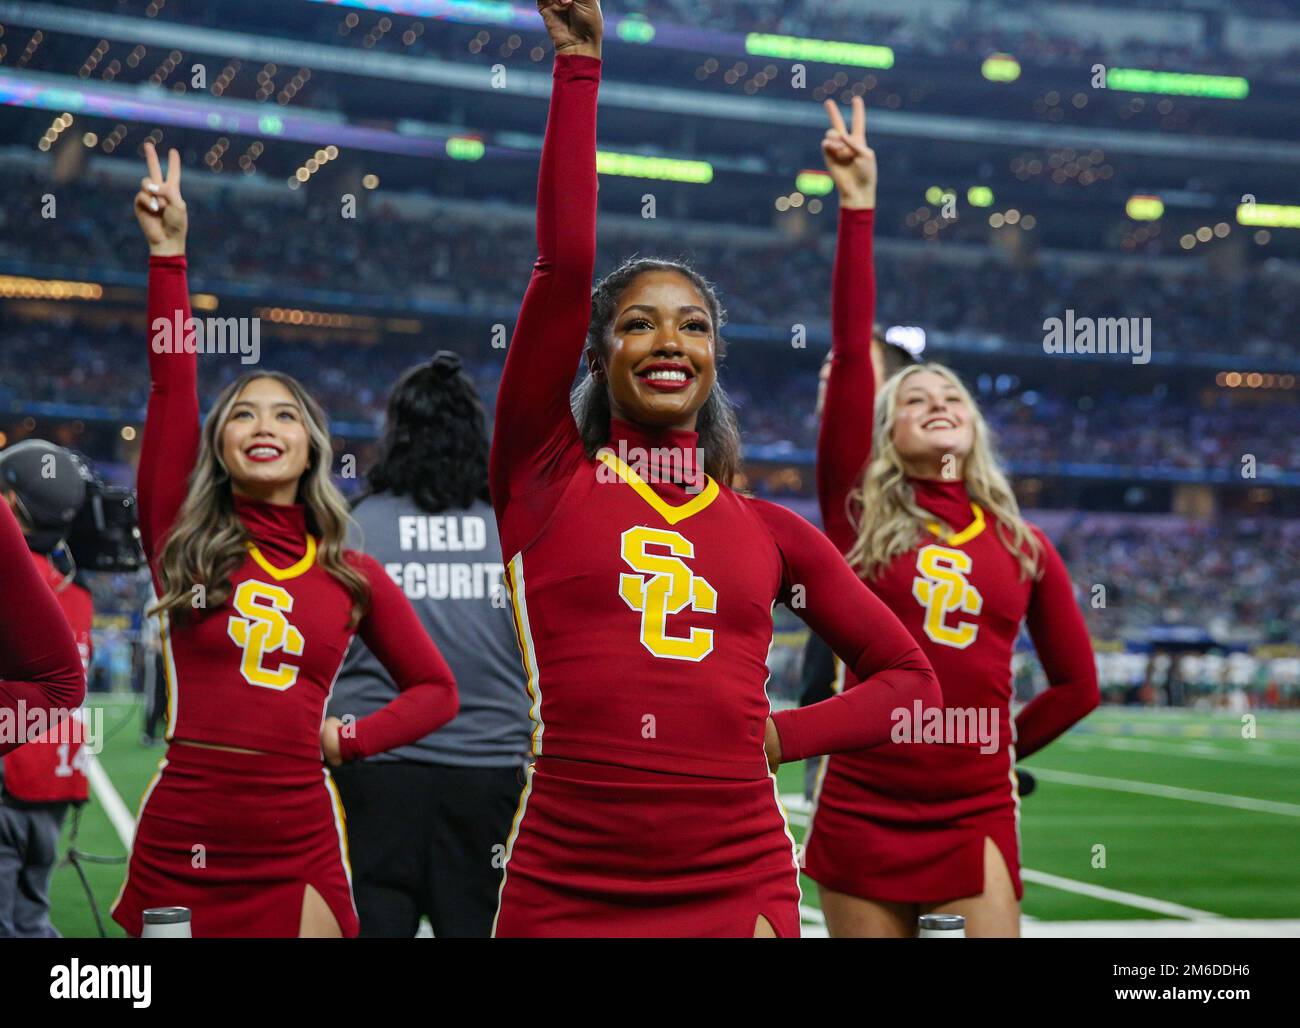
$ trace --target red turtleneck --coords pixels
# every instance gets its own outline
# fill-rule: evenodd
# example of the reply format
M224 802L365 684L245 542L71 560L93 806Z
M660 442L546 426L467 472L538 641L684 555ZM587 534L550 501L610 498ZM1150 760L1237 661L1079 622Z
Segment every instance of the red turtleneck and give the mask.
M491 483L535 721L534 753L643 770L742 779L766 777L763 741L769 705L765 692L774 603L783 601L808 621L868 685L856 694L775 716L785 760L879 743L888 738L892 708L939 701L931 671L907 633L859 581L818 531L784 508L738 495L724 482L651 481L661 459L687 461L699 443L695 432L654 429L612 420L606 457L588 457L570 408L569 393L588 327L595 246L595 111L600 62L593 58L559 55L540 173L537 222L539 255L523 302L501 379L491 461Z
M369 603L359 626L351 627L352 596L344 584L323 567L303 504L277 505L237 496L233 508L249 536L249 553L230 576L231 593L217 610L198 606L187 617L163 616L163 637L168 685L168 738L320 759L320 733L330 689L354 633L361 636L391 675L401 694L382 709L340 730L342 759L353 760L417 740L453 718L458 707L453 675L399 588L372 558L347 550L342 556L369 584ZM195 354L161 352L150 346L151 389L138 480L141 533L158 587L158 557L188 488L188 479L200 446ZM190 317L184 257L150 259L149 326Z

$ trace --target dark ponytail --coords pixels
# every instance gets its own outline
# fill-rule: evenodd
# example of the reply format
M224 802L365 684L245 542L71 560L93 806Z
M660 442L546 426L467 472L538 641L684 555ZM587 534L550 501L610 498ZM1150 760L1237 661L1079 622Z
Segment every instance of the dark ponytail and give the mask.
M396 495L409 495L422 510L434 514L451 507L468 507L476 500L488 501L488 439L485 410L473 382L463 370L458 354L440 350L433 359L407 370L392 391L388 400L385 432L377 462L367 475L368 493L387 492Z
M593 291L587 341L588 360L601 367L605 365L619 296L642 273L657 271L670 271L682 275L694 286L706 303L714 326L716 363L720 368L725 357L726 345L721 333L726 314L712 285L689 265L672 260L643 258L628 260L598 283ZM704 472L722 484L730 487L741 469L740 435L734 409L721 383L717 381L697 416L697 431L704 460ZM588 456L593 456L609 439L611 412L607 385L592 376L589 365L587 374L575 390L571 400L573 413Z

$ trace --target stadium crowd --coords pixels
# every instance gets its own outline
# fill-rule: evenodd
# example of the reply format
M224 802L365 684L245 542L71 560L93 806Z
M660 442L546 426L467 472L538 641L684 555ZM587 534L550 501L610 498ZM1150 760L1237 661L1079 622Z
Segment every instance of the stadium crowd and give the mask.
M1099 261L1083 267L1046 253L1034 261L1014 264L992 256L957 263L940 248L919 252L881 246L877 266L880 320L972 337L1033 346L1044 339L1043 320L1074 311L1076 316L1149 318L1152 347L1164 353L1230 352L1251 360L1293 356L1294 325L1300 320L1300 289L1285 274L1265 268L1235 278L1198 265L1170 272L1149 262ZM488 207L478 213L409 217L381 198L359 220L340 219L336 205L271 202L229 189L194 196L190 203L195 228L194 278L212 288L237 281L264 290L268 280L295 289L328 289L347 294L347 304L401 300L513 311L533 258L531 234L504 217L493 221ZM827 232L797 242L774 235L767 239L656 240L616 225L601 235L596 268L608 268L632 254L684 257L717 282L733 323L764 327L784 337L794 324L825 325L834 237ZM139 246L111 211L121 201L111 184L91 178L63 200L65 212L55 219L43 219L39 205L7 205L0 213L0 271L18 269L90 277L105 271L141 272ZM36 186L32 172L10 166L0 169L0 190L28 196ZM31 239L40 239L39 265L32 265ZM806 289L809 282L827 283L824 291Z
M1205 523L1173 518L1126 519L1082 516L1055 540L1081 593L1091 632L1098 638L1116 639L1162 625L1196 625L1215 638L1227 641L1248 628L1263 642L1295 641L1296 626L1300 624L1300 581L1294 574L1296 553L1300 552L1300 521L1237 518ZM1092 588L1104 585L1104 606L1092 606Z
M1253 455L1259 475L1300 467L1300 408L1286 392L1265 406L1237 404L1226 390L1198 399L1172 397L1163 390L1139 394L1114 391L1082 396L1024 388L999 392L991 376L981 374L972 380L1005 460L1037 466L1076 462L1132 468L1190 471L1237 471L1244 455ZM147 398L147 386L138 373L144 343L132 326L93 332L71 321L62 327L43 325L7 330L0 358L0 407L17 411L24 402L119 408L123 420L137 419ZM368 346L345 340L322 344L263 335L261 367L296 371L352 441L377 433L386 392L404 368L443 346L458 350L491 411L504 351L492 350L486 330L468 325L454 337L413 337L411 347ZM767 357L783 352L763 343L739 344L722 377L737 407L746 446L811 453L818 432L812 405L817 390L815 363L785 367L779 360L746 361L744 345L763 346ZM247 368L234 356L210 355L204 359L202 389L208 398Z

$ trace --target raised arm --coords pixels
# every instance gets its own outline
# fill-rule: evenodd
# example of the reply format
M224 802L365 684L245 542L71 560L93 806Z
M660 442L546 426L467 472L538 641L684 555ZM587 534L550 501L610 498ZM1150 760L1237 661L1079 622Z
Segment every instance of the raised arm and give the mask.
M872 247L876 192L876 159L866 142L864 102L855 96L852 107L852 128L847 130L835 101L825 102L832 123L821 143L826 165L839 190L840 204L838 235L832 287L832 347L819 430L816 468L818 497L825 531L842 554L852 548L856 534L847 512L847 501L870 456L875 387L871 350L875 308L875 283Z
M773 536L784 560L782 600L830 646L860 684L821 702L773 714L782 762L879 745L889 739L896 709L911 710L917 700L926 708L943 704L938 680L928 660L899 620L854 573L832 544L802 518L777 505L753 500Z
M570 407L570 391L583 349L588 325L596 240L597 177L595 164L597 96L600 76L601 12L596 0L539 0L538 6L556 49L552 97L540 164L537 204L538 256L521 307L500 380L490 464L490 482L494 505L500 514L512 493L518 495L535 489L581 454L581 443Z
M25 740L30 716L44 710L51 715L79 707L85 696L85 674L73 633L52 591L38 574L25 540L8 503L0 499L0 595L6 600L0 619L0 727L0 756L14 749ZM53 722L47 719L42 732Z
M187 285L185 247L188 214L180 192L180 156L174 148L169 153L168 173L164 178L153 144L144 144L148 172L135 199L135 212L150 249L147 312L149 341L148 360L151 382L137 483L140 527L145 551L151 562L155 559L186 494L199 443L199 419L195 355L184 350L185 327L191 315Z
M1043 575L1034 585L1027 617L1027 626L1050 686L1022 709L1015 721L1017 759L1024 759L1054 740L1098 706L1100 701L1095 658L1086 624L1074 595L1068 572L1061 558L1046 536L1037 532L1043 547Z

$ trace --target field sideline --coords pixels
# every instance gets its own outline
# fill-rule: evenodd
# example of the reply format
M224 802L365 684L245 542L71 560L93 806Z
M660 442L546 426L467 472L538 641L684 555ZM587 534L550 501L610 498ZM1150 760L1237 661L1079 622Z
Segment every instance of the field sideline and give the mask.
M1038 788L1022 805L1026 935L1300 935L1300 713L1258 711L1255 739L1243 739L1241 718L1230 714L1107 707L1025 764L1038 775ZM106 743L98 761L131 816L165 749L140 746L140 709L135 697L91 697L105 708ZM99 934L77 871L65 861L55 870L51 892L54 925L67 937ZM77 844L78 852L120 858L125 848L98 795L83 810ZM125 864L82 863L110 937L123 934L106 914L125 874ZM803 766L783 766L778 778L794 835L801 840L808 816L802 798ZM803 879L805 935L823 934L815 884ZM1105 867L1094 867L1096 848L1104 847ZM70 818L61 849L67 851Z

